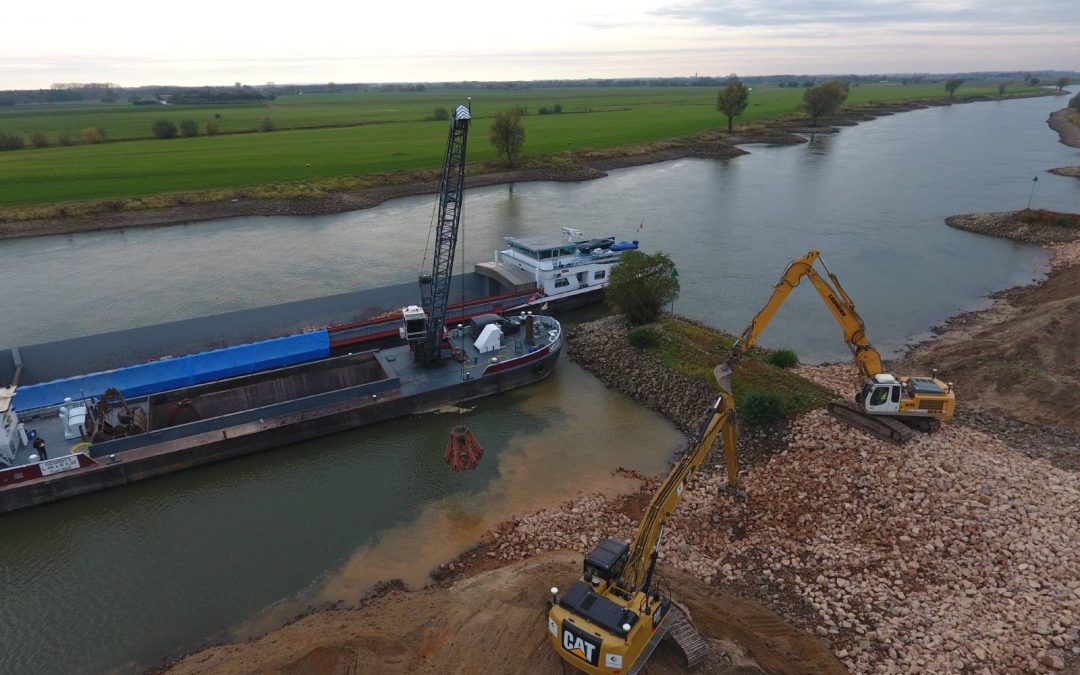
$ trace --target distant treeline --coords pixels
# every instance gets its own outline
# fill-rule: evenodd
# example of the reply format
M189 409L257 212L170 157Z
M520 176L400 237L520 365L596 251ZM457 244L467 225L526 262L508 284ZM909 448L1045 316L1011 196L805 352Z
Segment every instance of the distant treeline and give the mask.
M114 83L58 83L47 89L0 91L0 106L37 103L110 102L126 99L133 102L164 97L172 104L203 104L248 103L273 99L277 96L288 95L382 92L420 92L436 89L466 89L511 90L550 88L627 87L719 87L726 83L728 76L695 76L690 77L581 79L569 80L495 81L468 81L425 83L336 83L243 85L239 81L232 86L212 87L149 86L143 87L122 87ZM864 83L879 83L913 84L924 82L941 82L958 78L968 82L985 81L1017 81L1050 83L1063 76L1075 79L1080 78L1080 72L1047 70L1043 71L998 71L957 73L845 74L779 74L764 76L745 76L740 79L749 86L809 87L821 81L839 78L854 86Z

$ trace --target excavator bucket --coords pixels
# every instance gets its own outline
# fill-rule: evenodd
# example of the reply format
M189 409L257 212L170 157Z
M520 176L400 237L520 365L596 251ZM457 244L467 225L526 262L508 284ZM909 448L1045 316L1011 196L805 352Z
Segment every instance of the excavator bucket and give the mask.
M451 430L443 460L455 471L462 471L471 470L476 468L483 454L483 449L469 429L464 426L457 426Z
M720 364L715 367L713 372L714 377L721 388L725 393L730 394L732 391L732 369L726 364Z

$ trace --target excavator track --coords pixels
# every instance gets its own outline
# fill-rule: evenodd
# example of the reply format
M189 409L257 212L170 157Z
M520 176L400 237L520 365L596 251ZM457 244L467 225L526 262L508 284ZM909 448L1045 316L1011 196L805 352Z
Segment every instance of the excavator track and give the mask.
M898 420L882 416L870 416L863 412L857 404L842 400L834 400L829 403L827 409L832 416L848 424L886 441L900 445L911 439L915 433L912 429Z
M684 661L687 668L692 669L699 665L708 657L710 650L710 644L696 629L684 611L678 605L673 604L670 610L670 614L665 623L669 624L667 638L674 645Z

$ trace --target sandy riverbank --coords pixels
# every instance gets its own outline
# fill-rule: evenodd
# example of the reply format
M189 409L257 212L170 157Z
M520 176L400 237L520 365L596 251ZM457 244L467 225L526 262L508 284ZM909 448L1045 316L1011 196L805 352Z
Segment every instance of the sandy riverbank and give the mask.
M1048 125L1059 134L1060 140L1063 144L1075 147L1080 148L1080 127L1075 124L1071 118L1069 108L1064 108L1051 114L1048 120Z
M934 366L963 393L964 404L961 413L971 424L1011 439L1010 444L1031 455L1049 458L1056 465L1075 470L1080 468L1080 332L1080 228L1025 222L1017 218L1018 212L961 215L946 220L950 226L992 236L1005 237L1046 246L1052 251L1051 269L1047 279L1038 284L1018 287L996 294L991 308L954 317L938 330L939 336L912 348L896 365L897 370L927 370Z
M241 188L192 193L158 195L152 199L157 208L147 208L144 198L116 199L23 208L0 209L0 239L82 232L152 225L165 225L241 216L297 216L330 214L374 207L389 199L435 193L439 176L432 170L390 172L357 178L358 187L352 189L322 188L318 182L278 186L276 191L294 196L262 198L260 188ZM832 119L823 120L818 127L809 126L805 115L796 114L764 122L738 126L732 135L722 131L705 132L691 137L602 150L572 152L569 156L525 158L536 166L514 170L489 166L471 166L465 185L472 187L532 181L582 181L604 177L609 170L690 157L713 158L735 157L748 152L737 146L756 143L793 144L805 142L807 133L835 133L839 128L893 114L930 107L998 99L974 98L951 100L932 99L890 103L868 103L850 107Z

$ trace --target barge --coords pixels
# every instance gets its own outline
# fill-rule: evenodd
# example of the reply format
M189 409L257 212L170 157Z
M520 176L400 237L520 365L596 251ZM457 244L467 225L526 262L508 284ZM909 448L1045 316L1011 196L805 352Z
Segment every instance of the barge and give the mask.
M330 352L330 336L325 330L35 385L0 388L0 514L245 454L495 394L535 382L549 375L563 347L561 327L556 319L524 312L510 318L487 314L446 330L440 349L444 358L435 366L418 361L414 344L334 356ZM95 395L85 395L86 387L97 387Z
M11 382L17 365L22 367L22 382L30 384L71 377L91 371L104 371L176 356L297 334L323 327L329 333L332 351L338 354L384 343L397 337L401 308L415 300L418 285L414 282L356 291L263 307L35 344L0 349L0 383ZM562 228L563 236L505 238L506 248L496 252L492 261L477 263L473 272L455 276L450 285L459 301L448 305L446 321L451 324L484 314L514 314L521 311L566 312L601 300L612 270L624 251L637 249L638 241L617 242L614 236L591 240L579 229Z

